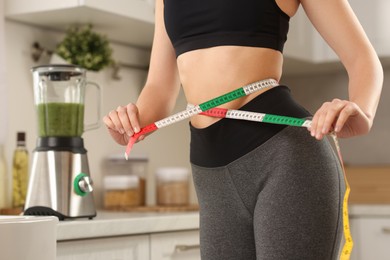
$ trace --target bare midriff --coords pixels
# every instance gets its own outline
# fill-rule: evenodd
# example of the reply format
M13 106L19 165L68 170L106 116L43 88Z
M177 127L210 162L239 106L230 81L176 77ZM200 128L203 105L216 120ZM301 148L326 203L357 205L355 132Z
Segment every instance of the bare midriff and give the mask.
M210 48L196 50L187 52L180 55L177 60L180 78L187 101L192 104L200 104L213 98L231 91L253 82L271 78L279 81L282 73L283 57L280 51L265 48L234 46L219 46ZM241 107L257 96L269 89L265 89L252 94L230 102L223 105L221 107L233 109L237 109ZM191 118L191 124L197 128L204 128L221 119L203 116L195 116Z

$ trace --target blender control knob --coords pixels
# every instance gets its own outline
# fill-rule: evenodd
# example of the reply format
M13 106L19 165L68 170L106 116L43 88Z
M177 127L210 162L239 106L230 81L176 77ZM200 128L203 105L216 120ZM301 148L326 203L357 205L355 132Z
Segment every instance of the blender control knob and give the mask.
M81 191L85 193L89 193L93 191L93 183L92 179L88 176L84 176L82 177L81 177L78 183L78 185Z
M80 173L74 178L73 183L73 188L75 193L80 196L85 196L93 191L93 182L91 178L87 174L83 173Z

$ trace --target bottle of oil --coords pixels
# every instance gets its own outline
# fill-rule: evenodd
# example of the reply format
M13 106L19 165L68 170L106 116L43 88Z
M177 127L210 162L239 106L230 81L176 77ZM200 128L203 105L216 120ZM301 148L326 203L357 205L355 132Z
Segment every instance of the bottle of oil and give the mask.
M7 166L5 157L4 152L4 148L2 144L0 144L0 209L5 208L10 205L7 205L8 182L7 173Z
M28 178L29 159L28 152L26 148L26 136L25 132L17 132L17 146L14 152L13 157L13 164L12 171L13 169L12 182L12 206L15 208L24 206L27 192Z

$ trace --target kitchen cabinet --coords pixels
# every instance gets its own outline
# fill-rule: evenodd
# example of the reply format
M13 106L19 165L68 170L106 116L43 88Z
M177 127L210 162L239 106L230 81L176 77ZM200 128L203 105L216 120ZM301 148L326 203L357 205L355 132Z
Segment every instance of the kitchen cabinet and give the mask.
M152 43L154 27L154 8L151 0L113 0L109 1L91 0L69 0L65 1L57 0L37 0L33 1L27 0L5 0L5 16L8 19L46 28L61 30L65 30L69 25L76 24L92 24L97 32L105 34L111 40L131 45L150 48Z
M322 63L338 61L338 57L322 38L312 25L304 12L302 7L300 7L296 15L291 19L290 30L284 52L286 57L306 61L312 63ZM390 48L387 47L390 45L390 35L387 27L390 23L390 17L388 14L388 10L390 10L390 1L386 0L373 0L368 2L365 0L349 0L349 2L359 20L366 32L370 40L380 57L390 57ZM333 14L328 14L330 20Z
M128 236L120 237L102 238L68 241L62 241L57 243L57 260L130 260L145 260L150 259L149 252L149 235L139 235L137 236Z
M78 219L67 221L60 221L57 227L57 260L67 259L74 260L120 260L124 259L129 260L191 260L200 259L199 246L199 216L198 212L173 212L169 213L147 212L122 212L98 211L97 217L92 220L82 219Z
M390 260L390 216L384 217L365 216L361 217L351 218L351 233L354 240L354 246L351 257L351 260Z
M110 39L138 46L150 47L152 43L154 25L154 11L153 0L114 0L110 1L88 0L70 0L66 1L56 0L5 0L5 15L9 19L48 28L65 29L71 24L80 23L92 23L96 30L106 34ZM337 56L325 42L310 23L301 6L299 11L291 20L289 38L285 48L286 57L315 63L328 62L333 62L337 60ZM384 56L390 56L390 51L388 47L390 43L390 36L387 32L387 24L390 24L390 16L386 15L390 7L390 0L373 0L368 3L366 0L349 0L351 5L379 55Z
M90 0L69 0L65 1L57 0L5 0L5 14L7 19L45 28L64 30L71 24L79 24L92 23L96 31L107 35L110 40L134 46L150 49L153 41L154 23L154 0L114 0L110 1ZM343 68L337 56L325 42L309 21L301 6L298 12L291 20L290 31L284 52L286 58L284 67L285 75L294 74L339 71ZM386 15L390 7L390 0L373 0L369 2L362 0L349 0L350 3L379 55L386 64L390 62L390 36L385 25L390 24L390 16ZM330 19L332 14L328 14Z
M146 260L200 260L199 237L199 233L197 229L190 231L184 231L144 234L146 235L125 236L100 238L63 241L57 242L57 260Z
M150 239L151 247L151 260L200 260L199 233L198 231L185 231L181 232L173 232L156 234L152 234Z

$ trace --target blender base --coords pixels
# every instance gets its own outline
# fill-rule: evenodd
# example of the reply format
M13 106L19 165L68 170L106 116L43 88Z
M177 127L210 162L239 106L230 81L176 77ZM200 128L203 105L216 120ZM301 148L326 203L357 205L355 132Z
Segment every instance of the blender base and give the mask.
M44 151L34 150L29 183L24 211L24 215L49 215L56 216L61 220L68 218L92 218L96 216L96 212L94 202L92 188L92 181L89 175L89 167L86 153L75 153L71 151Z
M80 218L84 218L93 219L95 216L96 218L96 212L94 215L86 216L82 216L74 217L66 216L48 207L36 206L35 207L31 207L27 209L24 211L24 215L44 216L56 216L60 221L67 219Z

